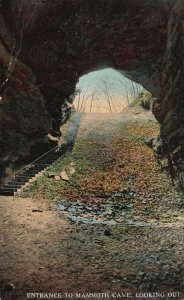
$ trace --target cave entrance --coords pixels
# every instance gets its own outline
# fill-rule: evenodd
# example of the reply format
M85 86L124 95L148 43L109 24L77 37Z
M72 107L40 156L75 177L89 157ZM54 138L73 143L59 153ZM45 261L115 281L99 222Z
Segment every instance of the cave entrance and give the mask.
M79 81L76 87L76 96L73 103L76 111L84 112L89 113L116 113L120 112L132 102L144 88L140 85L126 78L119 72L111 68L103 69L91 72L84 76L80 77Z

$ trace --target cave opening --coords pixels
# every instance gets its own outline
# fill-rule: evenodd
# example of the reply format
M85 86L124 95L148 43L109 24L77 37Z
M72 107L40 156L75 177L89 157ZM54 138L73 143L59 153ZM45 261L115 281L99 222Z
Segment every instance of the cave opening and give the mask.
M76 111L88 113L120 113L125 107L129 106L132 101L143 91L143 87L139 84L125 77L124 75L112 68L103 68L105 69L96 70L84 75L80 77L78 82L76 86L76 95L73 104Z

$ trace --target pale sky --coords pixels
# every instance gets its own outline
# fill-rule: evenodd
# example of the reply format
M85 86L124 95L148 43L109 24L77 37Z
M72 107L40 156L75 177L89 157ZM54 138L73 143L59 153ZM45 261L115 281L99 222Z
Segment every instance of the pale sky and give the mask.
M92 72L85 75L81 77L76 87L76 89L80 90L80 95L77 96L74 102L75 107L77 110L90 111L94 112L99 109L104 112L108 112L110 110L116 111L120 111L130 102L135 98L142 88L141 86L133 82L126 78L121 74L113 69L109 68L101 70ZM82 105L82 101L86 103L85 105ZM91 108L91 100L93 104Z

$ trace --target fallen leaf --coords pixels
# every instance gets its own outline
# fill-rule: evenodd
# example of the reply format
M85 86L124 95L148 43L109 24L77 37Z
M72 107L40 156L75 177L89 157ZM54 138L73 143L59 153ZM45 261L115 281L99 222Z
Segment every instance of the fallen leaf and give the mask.
M14 284L10 283L12 284L9 284L10 288L12 288L14 291L15 287Z
M10 291L14 291L15 287L13 283L9 283L11 284L7 284L5 287L5 290L9 292Z
M74 167L70 166L69 167L68 166L66 170L68 175L70 176L74 174L75 174L76 171Z
M67 171L64 171L60 173L60 175L61 179L65 181L69 181L69 178L66 172Z
M74 106L74 105L66 100L65 99L65 103L69 108L73 108Z
M49 140L53 141L58 142L59 138L57 137L52 136L50 133L46 136L48 136Z
M57 173L53 172L49 173L48 176L49 178L53 178L53 177L57 176Z
M32 209L32 212L43 212L43 210L39 209Z

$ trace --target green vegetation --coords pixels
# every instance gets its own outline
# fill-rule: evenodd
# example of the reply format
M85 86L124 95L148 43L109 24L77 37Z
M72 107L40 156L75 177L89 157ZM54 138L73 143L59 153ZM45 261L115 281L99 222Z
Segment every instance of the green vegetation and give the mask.
M32 196L33 197L37 197L41 196L49 200L56 201L65 198L72 200L75 196L75 194L80 188L80 182L87 167L89 163L84 157L79 159L75 158L75 150L74 153L67 154L63 159L63 157L59 160L45 172L42 176L38 177L36 181L31 184L28 188L24 190L21 194L22 197ZM54 177L58 175L66 169L71 163L74 164L74 168L78 171L73 175L71 176L69 181L55 180Z
M135 99L129 106L130 107L141 107L147 110L149 110L151 108L151 104L153 100L153 98L152 94L148 91L144 89L141 93L139 93L137 97Z

